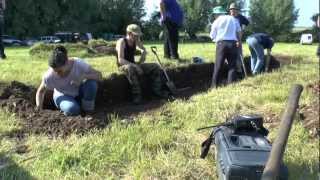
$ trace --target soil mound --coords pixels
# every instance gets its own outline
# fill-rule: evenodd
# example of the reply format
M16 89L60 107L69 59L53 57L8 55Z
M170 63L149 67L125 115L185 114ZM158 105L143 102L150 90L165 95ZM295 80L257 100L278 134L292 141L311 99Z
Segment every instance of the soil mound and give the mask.
M93 129L98 129L105 128L109 122L109 118L111 114L117 116L126 121L131 122L136 114L143 112L149 112L160 107L168 101L154 98L149 92L148 85L148 79L143 79L141 84L145 97L144 102L140 105L134 105L130 103L129 89L130 87L128 82L124 75L114 74L100 82L96 102L96 109L95 113L88 115L83 114L80 116L66 117L54 107L52 99L52 92L47 92L44 104L45 110L40 112L35 109L35 100L36 88L28 86L22 83L14 81L9 84L0 82L0 107L7 110L8 112L13 113L19 118L22 129L16 132L20 133L25 133L46 134L50 136L67 136L73 133L83 134ZM172 99L177 98L187 99L194 94L207 90L211 82L211 78L214 67L213 63L205 64L192 64L188 66L168 70L168 73L172 80L178 88L187 88ZM280 63L273 57L270 64L271 69L280 67ZM227 69L224 69L224 74L227 75ZM11 136L15 136L13 133Z
M313 137L318 137L320 136L320 132L319 111L319 105L320 85L320 81L317 82L313 84L310 84L308 85L306 90L312 91L316 96L317 97L313 103L309 105L305 105L300 108L300 118L302 119L305 129L306 127L309 131L309 134Z

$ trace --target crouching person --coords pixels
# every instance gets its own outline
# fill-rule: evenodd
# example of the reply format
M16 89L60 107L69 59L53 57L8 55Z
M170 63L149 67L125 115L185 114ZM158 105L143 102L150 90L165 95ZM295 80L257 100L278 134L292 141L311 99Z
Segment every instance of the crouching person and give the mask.
M94 69L89 65L80 59L76 58L70 58L68 57L66 48L62 46L57 46L54 50L50 58L48 63L50 67L47 71L43 76L42 81L37 91L36 96L36 104L38 109L42 110L43 106L44 96L47 89L54 91L53 98L55 105L59 109L67 116L79 115L81 111L88 112L92 112L95 107L95 100L98 86L97 81L101 80L102 76L101 73Z
M267 49L268 56L270 56L271 50L274 44L274 41L272 37L267 34L263 33L257 33L250 35L246 40L246 41L248 44L251 55L251 71L253 75L255 75L262 72L265 63L264 56L264 49Z
M126 37L122 38L118 40L116 45L117 57L117 64L119 68L126 76L131 86L131 90L133 103L137 104L141 103L142 99L142 95L141 88L139 80L139 77L143 75L151 79L152 83L152 89L154 94L160 98L164 98L168 97L168 93L162 90L162 86L163 84L161 80L161 75L160 77L161 72L160 68L157 64L153 63L145 63L146 54L146 50L140 38L142 34L141 30L139 26L135 24L130 24L132 25L128 25L126 30L127 32ZM140 60L137 62L135 62L135 52L137 47L141 52Z

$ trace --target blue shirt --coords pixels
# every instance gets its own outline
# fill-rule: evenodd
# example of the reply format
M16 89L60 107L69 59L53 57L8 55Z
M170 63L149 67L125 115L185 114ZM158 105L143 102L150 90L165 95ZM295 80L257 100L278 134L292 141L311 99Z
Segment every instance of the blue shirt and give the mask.
M176 0L161 0L161 2L163 2L165 6L165 12L164 16L166 17L161 17L162 21L165 18L167 18L178 25L182 25L183 21L183 13L182 9L179 4L178 4Z
M248 26L249 24L249 20L244 16L240 14L237 14L239 15L235 17L239 22L240 24L241 29L243 26Z
M247 38L253 38L257 39L258 43L259 43L266 49L270 49L272 48L274 44L274 40L267 34L263 33L256 33L251 35Z

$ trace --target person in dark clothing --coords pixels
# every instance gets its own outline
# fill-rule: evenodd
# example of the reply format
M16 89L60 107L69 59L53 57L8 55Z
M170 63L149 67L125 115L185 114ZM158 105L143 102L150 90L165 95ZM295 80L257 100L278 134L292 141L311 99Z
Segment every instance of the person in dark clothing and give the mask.
M2 37L4 29L4 11L6 7L5 0L0 0L0 57L1 59L5 59L6 57L5 53L4 52L4 47Z
M119 68L126 76L131 86L131 91L133 98L133 103L137 104L141 103L142 99L142 93L140 84L139 77L143 75L149 77L152 81L152 87L153 93L157 96L161 98L168 98L168 93L162 90L163 84L161 80L161 69L157 64L153 63L144 63L146 55L146 50L140 38L142 34L141 30L139 26L135 24L127 25L127 33L126 37L122 38L117 41L116 49L117 53L117 64ZM139 61L135 62L135 57L136 48L141 51L141 56Z
M160 1L160 5L161 23L163 24L164 28L164 57L167 58L175 59L179 59L178 48L179 34L178 30L181 25L182 25L183 21L183 13L182 9L176 0L162 0Z
M251 54L251 68L252 74L256 74L261 72L264 64L264 49L267 49L268 55L270 55L271 50L274 44L274 40L267 34L263 33L257 33L250 35L246 40L247 44L248 42L250 52Z
M320 15L318 15L317 20L317 24L316 24L318 28L318 40L319 42L317 51L317 55L319 58L320 61L320 29L319 31L320 27Z

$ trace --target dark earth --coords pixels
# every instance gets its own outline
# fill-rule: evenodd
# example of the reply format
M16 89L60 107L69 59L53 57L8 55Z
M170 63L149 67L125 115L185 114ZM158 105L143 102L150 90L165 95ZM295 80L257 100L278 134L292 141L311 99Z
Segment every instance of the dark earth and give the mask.
M99 83L99 88L96 100L96 111L90 115L82 114L78 116L66 117L54 107L52 100L52 92L47 92L45 100L45 109L40 112L35 109L35 99L36 87L32 87L16 81L11 82L10 84L0 83L0 107L11 113L18 117L21 129L4 133L2 136L6 136L19 139L23 139L26 134L45 134L51 137L66 137L72 133L83 134L93 129L101 129L106 127L110 123L111 115L116 116L124 120L128 123L132 122L139 113L144 112L148 112L152 113L169 101L173 101L176 99L187 99L193 95L208 90L210 85L212 72L214 67L214 63L207 63L203 64L193 64L183 67L168 70L168 74L172 79L178 89L183 88L178 95L172 96L168 99L159 99L152 96L148 87L148 79L142 79L142 85L145 96L143 103L139 105L133 105L130 101L129 85L124 75L113 74ZM319 124L318 112L319 108L319 102L310 105L306 105L300 109L300 113L305 123L305 127L319 135L318 123ZM285 64L292 63L291 58L286 56L277 56L271 58L270 66L269 70L271 71ZM311 84L309 88L319 94L319 81L315 84ZM245 58L247 68L249 68L249 59ZM226 75L227 69L224 69Z

